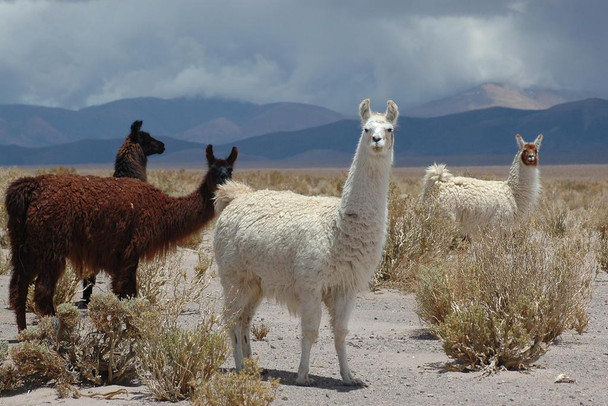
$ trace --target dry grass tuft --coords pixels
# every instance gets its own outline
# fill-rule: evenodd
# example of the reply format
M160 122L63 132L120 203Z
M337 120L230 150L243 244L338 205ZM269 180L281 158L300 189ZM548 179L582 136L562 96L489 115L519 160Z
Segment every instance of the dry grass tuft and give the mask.
M261 380L258 366L256 360L252 358L248 358L244 360L244 368L238 373L232 372L224 374L217 374L210 380L200 387L195 393L192 399L193 405L220 406L242 405L259 406L263 406L268 405L274 401L279 382L279 379L269 379L268 383Z
M251 332L253 335L256 341L260 341L264 339L268 334L270 331L270 327L266 326L263 322L259 324L252 324L251 328Z

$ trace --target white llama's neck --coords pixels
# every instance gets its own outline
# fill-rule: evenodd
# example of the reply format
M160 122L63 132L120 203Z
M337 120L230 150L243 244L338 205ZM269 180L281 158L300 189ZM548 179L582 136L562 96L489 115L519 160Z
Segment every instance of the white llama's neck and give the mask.
M360 141L345 183L341 199L339 221L354 221L358 223L369 223L384 228L387 214L387 201L391 166L393 157L392 151L382 156L372 156L371 152L364 147Z
M521 151L516 154L510 170L507 184L512 190L518 209L518 214L523 215L529 214L536 206L539 199L541 190L539 170L537 166L528 166L523 163L521 159Z

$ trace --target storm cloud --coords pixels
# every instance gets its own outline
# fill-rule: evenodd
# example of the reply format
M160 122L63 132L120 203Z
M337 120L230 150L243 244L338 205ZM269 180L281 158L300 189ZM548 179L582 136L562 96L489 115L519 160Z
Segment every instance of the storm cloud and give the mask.
M264 103L282 101L306 102L352 113L363 97L381 100L392 98L406 108L490 81L525 87L533 86L575 90L589 90L608 95L605 73L608 60L605 19L608 3L597 1L544 0L491 2L483 0L459 1L344 1L230 0L214 1L107 0L101 1L0 1L0 102L79 108L128 97L154 96L158 97L205 96Z

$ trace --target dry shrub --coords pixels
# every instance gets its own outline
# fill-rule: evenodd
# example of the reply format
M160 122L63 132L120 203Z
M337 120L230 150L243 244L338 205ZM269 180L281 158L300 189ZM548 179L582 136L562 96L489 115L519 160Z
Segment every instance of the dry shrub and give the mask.
M199 307L203 304L204 291L208 285L206 278L206 269L199 269L196 274L191 278L181 264L183 256L181 252L159 259L139 264L137 279L139 296L146 299L155 307L155 311L166 316L166 320L170 320L173 324L177 323L177 318L184 310L188 303L197 303Z
M155 397L160 400L178 401L189 398L197 387L208 381L219 369L228 356L228 341L219 319L215 314L209 313L198 323L194 330L189 330L177 327L171 323L167 325L161 322L148 327L146 336L138 342L136 348L139 359L138 366L138 374Z
M566 329L575 329L581 333L588 321L586 311L591 296L591 284L597 265L590 249L590 235L583 232L563 238L551 238L534 230L524 230L511 236L491 235L471 245L468 252L452 256L447 262L426 269L421 275L416 297L419 317L432 324L432 331L442 340L445 353L468 367L492 371L499 367L518 369L527 367L547 351L548 345Z
M252 324L251 329L251 331L256 341L260 341L264 339L270 331L270 328L263 323L259 323L261 324Z
M252 358L248 358L244 360L244 367L239 373L233 372L222 374L217 374L210 380L200 387L195 393L192 399L193 406L229 406L234 405L263 406L268 405L275 399L279 381L278 379L270 379L268 383L261 380L258 366L256 360Z
M85 322L90 321L91 326L82 326L80 338L75 344L79 345L78 363L84 378L97 384L110 384L126 381L136 376L135 365L136 361L135 344L149 329L149 324L153 323L156 316L148 301L141 298L125 300L120 300L112 293L92 295L88 308L88 318Z
M22 331L19 335L20 342L10 349L10 359L2 365L2 369L8 368L12 382L7 382L4 377L0 380L3 390L12 389L28 384L37 386L53 382L58 391L59 396L78 396L78 391L74 385L80 382L86 382L99 385L123 382L136 376L134 344L153 317L149 312L150 306L148 302L142 299L125 300L121 301L112 293L92 295L87 317L82 317L78 309L71 304L58 305L56 317L42 317L38 325Z
M420 268L433 264L448 254L458 236L456 225L441 212L437 209L423 207L417 196L404 195L395 183L391 183L389 190L387 232L387 238L383 249L382 260L375 277L376 284L395 287L405 291L410 291L414 288Z

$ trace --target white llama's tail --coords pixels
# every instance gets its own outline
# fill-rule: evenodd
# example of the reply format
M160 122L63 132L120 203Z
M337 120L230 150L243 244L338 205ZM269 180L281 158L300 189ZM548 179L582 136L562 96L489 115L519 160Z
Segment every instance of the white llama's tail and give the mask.
M436 163L426 168L426 173L424 179L424 184L429 186L437 182L445 182L451 179L453 176L449 170L447 169L445 164L436 164Z
M216 215L219 215L228 204L234 199L240 195L250 193L254 191L251 187L242 183L230 180L225 183L221 185L219 185L214 197L214 206Z
M428 196L433 187L436 183L449 181L453 176L446 167L446 164L437 164L435 163L426 169L426 173L423 179L423 190L422 197L424 201Z

